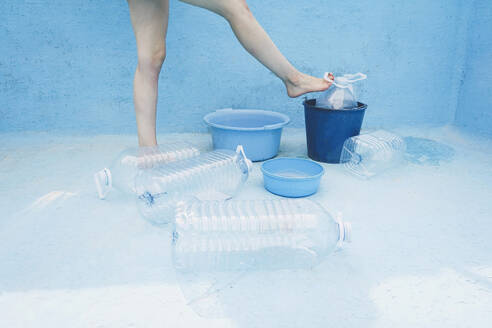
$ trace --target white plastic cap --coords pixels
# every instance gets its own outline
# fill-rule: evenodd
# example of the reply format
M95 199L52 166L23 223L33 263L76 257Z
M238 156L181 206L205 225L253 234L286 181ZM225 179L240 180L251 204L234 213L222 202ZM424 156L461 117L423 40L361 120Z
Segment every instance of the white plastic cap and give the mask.
M104 199L112 187L112 178L110 170L108 168L104 168L104 169L99 171L94 174L94 179L99 198Z

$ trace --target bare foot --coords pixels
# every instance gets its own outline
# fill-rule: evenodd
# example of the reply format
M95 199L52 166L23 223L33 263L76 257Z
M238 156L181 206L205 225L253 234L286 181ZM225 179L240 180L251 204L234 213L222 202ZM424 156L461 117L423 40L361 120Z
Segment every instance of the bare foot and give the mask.
M314 92L327 90L331 85L331 83L321 78L317 78L306 74L301 73L297 73L294 78L290 78L284 81L285 85L287 89L288 96L294 98L310 92Z

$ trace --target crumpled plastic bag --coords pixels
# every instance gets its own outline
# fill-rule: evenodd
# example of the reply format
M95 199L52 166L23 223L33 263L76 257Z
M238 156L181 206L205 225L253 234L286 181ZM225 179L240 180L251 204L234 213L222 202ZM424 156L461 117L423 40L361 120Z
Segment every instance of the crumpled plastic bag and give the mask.
M325 72L324 79L332 83L332 86L318 97L316 101L316 107L319 107L331 109L351 109L357 107L357 100L353 88L353 83L366 79L366 75L362 73L351 74L347 74L330 79L329 74Z

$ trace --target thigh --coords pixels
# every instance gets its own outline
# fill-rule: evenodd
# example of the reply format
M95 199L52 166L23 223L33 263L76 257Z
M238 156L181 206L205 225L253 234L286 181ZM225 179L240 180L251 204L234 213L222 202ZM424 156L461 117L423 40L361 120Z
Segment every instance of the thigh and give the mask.
M169 0L128 0L131 20L136 39L139 55L148 53L150 54L165 50L165 40L167 31L169 11Z
M232 11L236 8L242 6L246 6L246 0L180 0L180 1L199 7L207 9L222 16L226 16L228 12Z

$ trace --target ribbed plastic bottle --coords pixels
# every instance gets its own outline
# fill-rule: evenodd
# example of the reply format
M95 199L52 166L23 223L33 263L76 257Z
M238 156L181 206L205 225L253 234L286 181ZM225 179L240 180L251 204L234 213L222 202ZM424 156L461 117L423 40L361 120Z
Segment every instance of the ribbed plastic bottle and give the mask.
M136 177L136 188L138 196L137 206L142 216L154 224L165 224L173 219L177 202L184 200L199 198L213 193L220 194L221 198L226 199L234 196L238 190L246 182L253 164L246 158L242 146L238 146L236 151L222 149L211 151L189 159L160 166L150 170L142 170Z
M406 145L403 139L397 135L384 130L378 130L373 132L352 137L346 140L343 146L340 161L350 173L358 177L366 179L389 169L400 164L403 160L406 148Z
M121 152L114 160L110 166L99 171L94 174L94 179L99 198L104 199L111 189L114 188L127 193L135 193L135 177L140 169L146 169L167 163L181 160L197 156L201 153L195 146L185 142L175 142L152 147L128 148Z
M222 201L180 202L176 210L173 237L173 258L176 269L183 272L208 271L261 270L292 268L306 268L317 264L327 255L349 241L351 236L351 227L350 223L335 219L322 207L317 203L306 199L281 199L279 200L262 200L246 201L236 200Z

